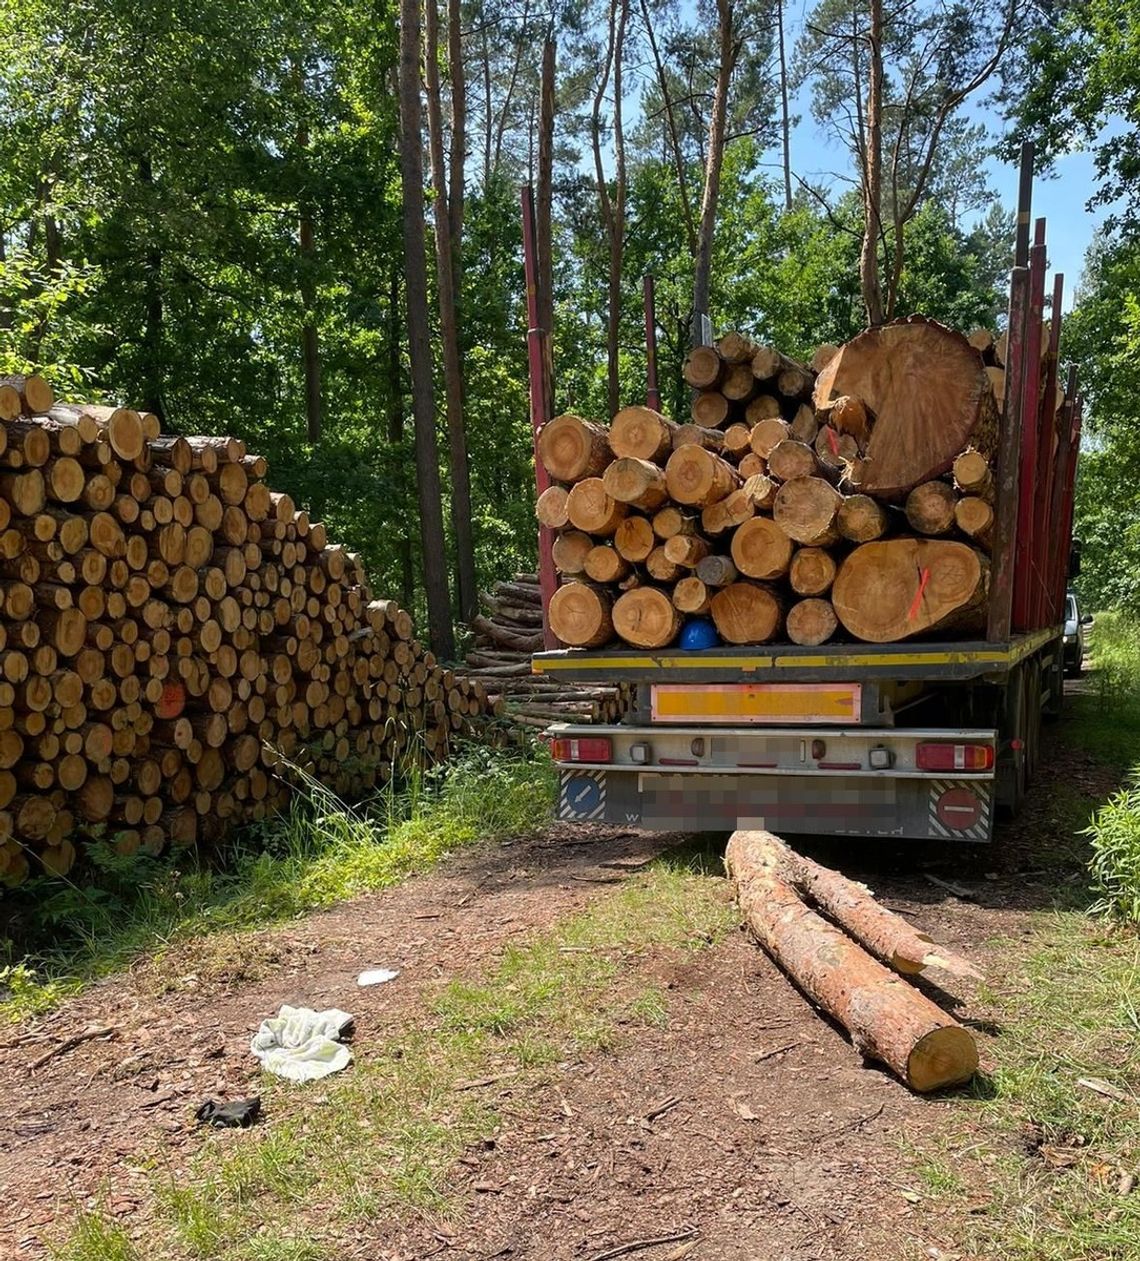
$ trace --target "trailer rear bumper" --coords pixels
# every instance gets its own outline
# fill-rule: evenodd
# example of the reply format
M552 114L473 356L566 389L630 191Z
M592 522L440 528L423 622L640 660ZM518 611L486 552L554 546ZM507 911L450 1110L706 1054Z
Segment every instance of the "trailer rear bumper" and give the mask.
M621 768L574 767L561 765L557 817L568 822L605 822L654 830L733 830L739 828L763 828L774 832L988 842L992 836L995 785L992 777L941 778L884 774L788 774L691 772Z

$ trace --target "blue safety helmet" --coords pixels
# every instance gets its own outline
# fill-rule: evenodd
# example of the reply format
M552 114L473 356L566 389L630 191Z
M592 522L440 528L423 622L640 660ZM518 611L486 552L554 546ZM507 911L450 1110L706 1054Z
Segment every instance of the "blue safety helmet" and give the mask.
M719 643L719 638L712 619L701 617L688 620L682 630L680 638L680 647L685 650L699 650L714 647Z

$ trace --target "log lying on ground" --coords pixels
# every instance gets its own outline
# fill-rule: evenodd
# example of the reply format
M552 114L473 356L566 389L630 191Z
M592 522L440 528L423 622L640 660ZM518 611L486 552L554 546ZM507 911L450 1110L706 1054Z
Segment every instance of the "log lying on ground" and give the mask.
M769 832L750 832L750 844L780 876L881 960L903 974L914 976L930 966L955 975L984 979L983 974L965 959L948 949L935 944L933 939L878 903L866 887L796 852L780 838Z
M839 929L808 908L797 895L765 841L766 834L738 830L729 840L725 862L736 885L740 908L760 944L807 995L847 1029L859 1054L886 1063L913 1091L928 1092L969 1081L978 1068L977 1048L970 1033L896 974L877 962Z

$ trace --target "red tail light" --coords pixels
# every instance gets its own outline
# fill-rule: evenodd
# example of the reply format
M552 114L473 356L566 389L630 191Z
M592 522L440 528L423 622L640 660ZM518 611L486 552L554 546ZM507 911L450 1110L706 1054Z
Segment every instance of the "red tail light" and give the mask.
M550 748L553 759L558 762L595 763L608 763L612 761L612 740L601 737L555 737L550 740Z
M994 750L991 745L975 744L958 744L946 742L920 742L916 749L916 764L919 769L939 772L962 771L975 772L989 770L994 766Z

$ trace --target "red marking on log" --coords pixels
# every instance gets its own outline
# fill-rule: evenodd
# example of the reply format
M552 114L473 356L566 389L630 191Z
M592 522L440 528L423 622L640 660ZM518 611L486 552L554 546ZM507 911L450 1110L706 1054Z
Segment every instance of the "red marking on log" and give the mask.
M186 701L185 688L181 682L169 681L164 684L161 696L156 706L155 715L158 719L171 720L176 719L182 714Z
M921 571L919 586L913 601L908 612L907 617L908 621L913 620L917 615L921 606L921 602L930 577L930 571L929 567L924 567Z

